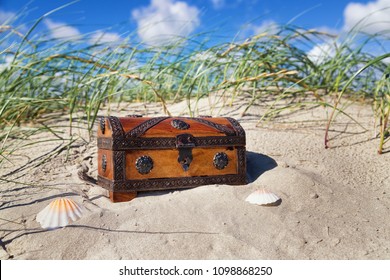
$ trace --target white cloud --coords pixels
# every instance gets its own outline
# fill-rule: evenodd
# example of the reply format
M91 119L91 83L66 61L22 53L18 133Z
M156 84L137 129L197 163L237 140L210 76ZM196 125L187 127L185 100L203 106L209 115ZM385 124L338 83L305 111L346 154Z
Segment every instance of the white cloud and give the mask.
M190 58L192 62L193 61L207 61L214 60L216 59L216 55L210 51L206 51L202 52L199 52L195 54L195 55Z
M367 4L353 2L348 4L344 10L344 26L338 33L336 29L332 29L325 27L317 28L317 30L335 34L343 35L341 31L347 32L354 28L369 34L373 34L390 30L390 0L376 0L366 3ZM315 63L320 63L325 61L326 59L334 56L336 52L337 42L333 41L328 43L322 43L315 46L307 53L308 57Z
M214 9L220 9L224 7L226 3L225 4L225 0L211 0L212 4Z
M390 30L390 0L377 0L366 4L356 3L349 3L344 11L344 29L349 30L358 24L360 30L371 34L383 31Z
M276 34L279 30L279 26L275 21L271 20L265 20L259 25L250 25L249 27L255 35L261 34L263 33L267 33L268 35L272 35Z
M334 41L331 41L319 44L318 44L311 49L307 54L308 58L315 64L319 64L330 58L334 57L336 53L337 43Z
M71 39L75 40L80 39L81 35L81 34L78 29L70 26L64 23L59 22L55 22L47 18L44 22L47 27L50 31L51 35L52 38L57 39Z
M199 11L195 6L190 6L186 3L181 1L167 0L152 0L150 5L143 8L132 10L132 17L136 20L138 27L138 36L145 42L154 45L163 45L168 43L179 36L188 36L200 24Z
M16 16L16 14L12 12L8 12L3 10L0 10L0 25L5 23L12 19L12 18Z
M121 38L119 34L110 32L97 31L90 37L89 41L91 44L95 44L99 43L101 44L110 43L114 43L120 41Z
M9 69L13 60L13 56L9 55L6 55L4 59L4 63L0 63L0 72L2 72L4 70Z
M337 36L340 32L340 30L335 28L333 28L326 26L322 26L314 28L316 31L326 33L330 35L332 35Z

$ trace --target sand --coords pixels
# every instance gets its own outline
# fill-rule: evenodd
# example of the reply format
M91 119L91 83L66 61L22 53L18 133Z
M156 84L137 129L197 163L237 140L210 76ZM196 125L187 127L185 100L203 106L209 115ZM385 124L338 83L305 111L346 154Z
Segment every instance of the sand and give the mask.
M191 189L141 193L132 202L110 203L105 189L82 182L77 175L78 170L88 167L90 176L96 176L96 138L87 137L85 119L80 118L72 132L74 141L68 150L61 141L44 142L21 148L0 171L3 179L25 183L1 182L0 217L1 259L234 259L390 259L390 153L377 155L378 140L375 136L373 113L369 105L355 105L348 107L347 112L359 120L367 131L345 116L339 115L331 128L331 149L324 149L323 141L327 110L320 107L285 114L273 121L257 123L265 108L254 105L242 117L246 102L243 96L234 101L235 105L211 108L206 98L197 104L198 113L233 117L240 121L247 134L247 171L250 184L243 186L209 185ZM81 219L64 228L45 231L35 219L38 212L57 197L70 197L86 208ZM137 113L152 116L164 115L159 103L151 104L122 104L109 108L112 115L122 116ZM249 194L263 187L281 197L282 201L279 206L267 207L252 205L244 200ZM168 108L173 115L185 114L188 103L168 104ZM31 141L55 138L52 133L33 136ZM58 119L48 118L45 124L67 124L63 117ZM56 128L57 133L62 132L69 137L69 128ZM55 154L49 160L42 162L49 152ZM106 109L99 114L107 114Z

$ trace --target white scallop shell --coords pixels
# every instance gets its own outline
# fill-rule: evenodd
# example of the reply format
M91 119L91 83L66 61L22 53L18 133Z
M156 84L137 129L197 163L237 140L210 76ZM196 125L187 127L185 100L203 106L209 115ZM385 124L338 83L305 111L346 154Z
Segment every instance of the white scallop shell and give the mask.
M244 200L252 204L263 205L271 205L279 201L281 199L277 195L267 190L263 189L259 190L257 190L252 193Z
M66 198L61 198L53 201L41 211L37 214L36 221L40 223L42 228L49 229L53 229L61 227L64 227L69 224L70 220L75 221L81 217L83 210L77 203L70 199Z

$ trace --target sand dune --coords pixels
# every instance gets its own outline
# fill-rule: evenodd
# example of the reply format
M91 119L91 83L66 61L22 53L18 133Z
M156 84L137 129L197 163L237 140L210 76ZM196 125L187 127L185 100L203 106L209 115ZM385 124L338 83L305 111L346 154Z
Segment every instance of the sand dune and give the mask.
M323 140L326 112L322 107L305 110L256 126L263 109L254 105L242 116L245 106L242 100L236 100L233 107L225 106L211 109L209 104L216 104L205 99L198 102L199 113L236 117L247 131L247 168L249 184L245 186L212 185L178 191L144 192L131 202L113 204L108 200L106 190L87 184L77 178L77 169L88 167L92 176L96 176L96 139L86 140L79 138L71 146L69 153L57 142L46 142L22 148L0 172L6 180L26 182L27 186L10 182L1 185L0 220L1 245L0 258L29 259L390 259L390 153L376 155L378 140L373 138L373 121L371 109L367 106L355 105L349 108L351 114L357 117L368 130L364 130L348 118L339 116L331 131L331 149L323 149ZM69 197L82 204L86 211L81 219L64 228L50 231L43 230L35 220L36 214L56 197ZM277 194L283 200L279 206L265 207L250 204L244 200L251 192L263 187ZM125 105L115 108L118 116L134 113L141 113L145 115L163 115L160 104L141 105L137 104ZM170 112L176 115L186 111L186 102L168 105ZM51 151L58 154L49 161L40 162L44 155ZM75 128L73 132L88 139L85 129ZM84 124L81 119L78 125L82 128Z

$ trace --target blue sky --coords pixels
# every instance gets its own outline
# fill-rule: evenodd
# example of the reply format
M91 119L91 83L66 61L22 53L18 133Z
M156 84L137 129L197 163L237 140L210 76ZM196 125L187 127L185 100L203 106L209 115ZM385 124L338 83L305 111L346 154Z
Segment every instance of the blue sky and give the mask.
M244 38L266 30L272 30L273 26L287 23L293 20L293 24L306 28L313 28L338 33L350 28L363 17L373 12L390 6L390 0L349 0L292 0L288 1L276 0L147 0L111 0L81 0L51 15L41 23L40 28L47 31L53 38L72 36L76 38L91 32L96 32L95 40L105 41L115 41L125 37L130 34L134 34L142 41L156 45L156 38L164 34L186 36L202 32L213 31L223 40L230 41L237 34ZM27 1L23 0L0 0L0 23L10 18L27 7L23 22L27 24L47 12L71 1L61 0L52 1L44 0ZM390 8L375 13L367 22L366 32L373 33L386 29L390 31Z

